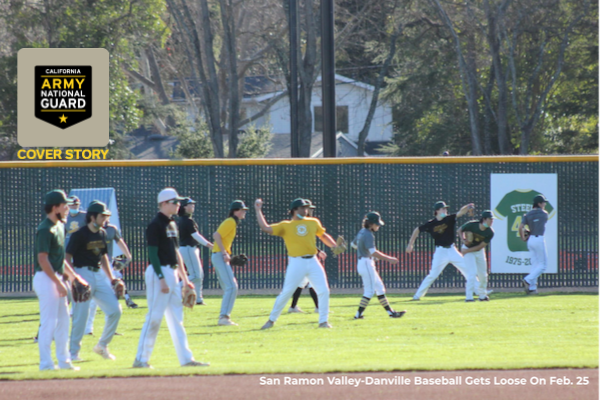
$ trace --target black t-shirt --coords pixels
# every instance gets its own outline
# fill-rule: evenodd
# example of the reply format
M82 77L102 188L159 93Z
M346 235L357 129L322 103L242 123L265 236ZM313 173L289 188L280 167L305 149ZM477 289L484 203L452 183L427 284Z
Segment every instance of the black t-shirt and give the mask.
M198 231L198 226L196 222L192 219L190 215L184 215L179 218L178 229L179 227L180 246L195 246L199 244L192 236L193 233Z
M148 246L154 246L158 248L158 256L162 266L170 265L171 266L178 264L176 250L179 246L178 241L178 231L177 226L174 220L159 212L147 227L146 235Z
M97 232L92 232L87 225L72 234L65 253L71 254L73 257L73 265L76 267L83 267L87 266L96 267L100 266L100 261L103 255L107 254L106 237L106 232L102 228Z
M451 214L439 221L435 218L431 220L419 227L419 232L428 232L433 237L436 246L449 246L455 243L455 234L456 214Z

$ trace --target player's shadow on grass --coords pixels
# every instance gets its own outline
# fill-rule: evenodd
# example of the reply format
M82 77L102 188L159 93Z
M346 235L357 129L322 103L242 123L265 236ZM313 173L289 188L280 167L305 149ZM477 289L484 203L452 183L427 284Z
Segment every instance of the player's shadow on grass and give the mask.
M24 320L12 321L0 322L0 324L17 324L25 322L39 322L39 318L37 319Z
M33 316L37 316L40 314L37 312L35 313L26 314L22 314L6 315L0 316L0 318L20 317Z
M37 363L28 363L30 364L25 364L7 365L2 365L1 364L0 369L6 368L10 368L23 367L37 366L40 365Z
M8 339L0 339L0 342L5 342L22 341L32 341L33 344L33 337L24 337L26 338Z

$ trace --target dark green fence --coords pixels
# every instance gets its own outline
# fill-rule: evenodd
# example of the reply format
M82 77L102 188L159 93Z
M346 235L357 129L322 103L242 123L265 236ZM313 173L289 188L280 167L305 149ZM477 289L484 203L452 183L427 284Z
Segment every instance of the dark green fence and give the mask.
M123 235L134 256L134 263L126 270L125 279L132 290L144 289L143 274L147 264L144 235L146 225L157 212L156 195L164 187L173 186L182 194L198 200L195 216L202 234L209 238L227 214L231 200L242 198L250 207L246 220L241 223L233 247L235 253L246 253L250 259L249 265L235 271L241 289L281 288L286 264L285 248L281 239L264 234L259 230L252 205L255 198L264 198L264 213L269 223L287 219L288 204L296 197L310 198L317 206L315 214L333 236L341 234L350 239L359 231L362 215L371 210L378 210L387 223L376 235L378 248L401 259L399 267L379 262L379 271L388 288L416 289L429 270L433 244L428 237L419 237L414 254L406 254L404 250L414 228L432 217L432 203L443 199L455 208L474 201L478 212L490 206L490 173L556 173L558 177L558 227L559 265L557 274L544 274L540 279L540 287L593 287L598 285L598 159L591 157L539 157L503 158L368 159L288 160L180 161L136 162L56 163L52 166L39 164L0 163L0 292L24 292L32 290L34 231L43 217L42 204L43 194L52 189L115 187ZM331 288L361 288L360 278L356 271L356 253L351 251L336 259L329 254L326 268ZM464 279L450 266L434 284L434 288L458 288L464 286ZM492 274L489 281L492 288L519 287L522 274ZM202 249L206 289L219 287L206 250Z

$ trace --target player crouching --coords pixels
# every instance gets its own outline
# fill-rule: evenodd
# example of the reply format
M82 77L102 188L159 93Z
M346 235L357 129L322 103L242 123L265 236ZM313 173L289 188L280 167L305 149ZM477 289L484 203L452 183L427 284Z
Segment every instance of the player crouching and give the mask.
M376 294L380 303L391 318L401 318L407 311L394 311L390 306L385 294L385 288L381 279L375 267L375 259L384 260L396 265L400 263L398 259L387 255L377 250L375 246L374 232L378 231L384 222L378 212L369 212L365 217L363 221L363 227L358 233L353 242L356 246L358 255L357 269L362 279L364 289L364 293L357 312L354 319L363 319L363 314L371 298Z

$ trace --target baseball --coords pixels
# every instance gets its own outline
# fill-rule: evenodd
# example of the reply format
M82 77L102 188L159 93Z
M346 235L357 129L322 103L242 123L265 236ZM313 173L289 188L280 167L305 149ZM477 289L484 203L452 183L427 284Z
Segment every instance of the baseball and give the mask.
M255 202L255 206L261 207L263 203L262 199L257 199Z

